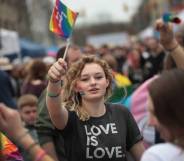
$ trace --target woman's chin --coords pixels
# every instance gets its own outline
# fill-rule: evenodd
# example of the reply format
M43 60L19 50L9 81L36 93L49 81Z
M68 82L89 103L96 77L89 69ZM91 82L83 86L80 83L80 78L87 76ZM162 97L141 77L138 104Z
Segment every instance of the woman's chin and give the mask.
M102 96L98 94L99 95L91 95L85 98L86 100L91 101L98 101L103 99L103 96Z

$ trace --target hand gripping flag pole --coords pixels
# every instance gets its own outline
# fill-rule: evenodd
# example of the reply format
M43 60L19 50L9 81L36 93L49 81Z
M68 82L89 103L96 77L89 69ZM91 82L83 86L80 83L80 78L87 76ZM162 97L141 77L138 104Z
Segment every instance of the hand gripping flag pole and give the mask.
M75 22L77 18L78 14L77 12L73 11L59 0L56 0L55 4L50 21L50 23L49 27L51 31L63 38L67 40L67 43L65 51L63 58L64 59L65 59L67 52L68 49L70 44L70 39L73 29Z

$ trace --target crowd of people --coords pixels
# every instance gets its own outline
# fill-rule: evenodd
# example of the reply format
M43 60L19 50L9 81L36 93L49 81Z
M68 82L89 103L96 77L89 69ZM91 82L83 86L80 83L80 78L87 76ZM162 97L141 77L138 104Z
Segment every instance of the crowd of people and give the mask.
M171 22L166 24L160 19L155 22L155 28L160 34L159 40L152 37L147 39L143 42L134 42L129 46L116 47L112 48L105 45L96 50L92 45L87 45L82 49L75 45L71 45L68 50L66 60L62 59L66 47L62 47L57 54L56 61L48 64L41 60L31 60L30 64L27 62L21 67L11 65L5 69L5 62L0 62L0 131L1 145L0 158L3 160L24 160L49 161L47 160L64 161L102 160L125 161L171 161L175 160L180 161L184 161L184 121L183 117L184 107L184 103L183 99L184 93L184 40L174 34ZM114 77L114 73L118 73L128 79L132 84L132 92L138 90L145 82L150 81L146 84L147 92L144 97L146 109L146 114L148 118L146 123L153 127L163 140L158 142L163 143L153 145L148 149L144 135L134 114L124 103L124 99L128 99L129 94L117 103L109 101L113 94L113 90L117 83ZM143 99L141 95L137 95L138 100ZM4 138L8 139L8 146L6 143Z

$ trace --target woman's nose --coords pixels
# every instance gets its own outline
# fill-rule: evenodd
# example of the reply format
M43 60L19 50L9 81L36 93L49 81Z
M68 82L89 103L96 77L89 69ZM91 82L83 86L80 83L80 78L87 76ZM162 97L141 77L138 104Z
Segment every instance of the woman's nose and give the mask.
M91 84L96 84L96 82L95 78L91 78L90 81Z

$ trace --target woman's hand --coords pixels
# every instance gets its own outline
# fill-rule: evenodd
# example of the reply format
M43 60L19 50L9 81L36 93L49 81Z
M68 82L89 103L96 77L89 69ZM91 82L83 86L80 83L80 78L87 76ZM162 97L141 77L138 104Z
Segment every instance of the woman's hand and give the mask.
M12 139L16 141L17 141L18 138L23 135L26 131L26 130L23 126L19 113L15 110L12 109L8 107L2 103L0 103L0 131L1 131L6 135Z
M168 50L172 49L177 46L178 42L177 44L177 41L174 36L173 27L172 23L164 23L162 19L158 19L157 21L156 19L155 25L155 29L160 32L160 42L166 50Z
M56 82L60 81L65 74L66 73L67 65L65 61L61 58L59 58L58 61L53 64L50 68L48 72L48 76L50 81L52 82Z

